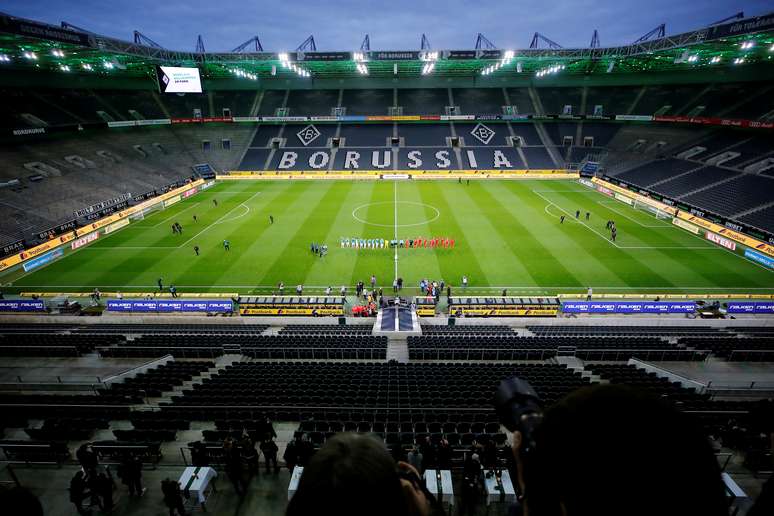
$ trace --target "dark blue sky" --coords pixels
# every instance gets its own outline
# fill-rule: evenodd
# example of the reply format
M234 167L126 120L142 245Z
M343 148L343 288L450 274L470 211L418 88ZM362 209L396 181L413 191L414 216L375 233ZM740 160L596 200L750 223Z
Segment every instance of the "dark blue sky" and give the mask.
M0 10L10 14L57 24L63 20L99 33L128 40L135 28L166 48L193 51L197 35L202 33L207 51L227 51L257 34L266 50L294 50L310 34L314 34L319 50L357 50L365 33L370 33L372 49L410 49L419 47L421 33L425 31L434 49L473 48L477 32L482 32L500 48L527 48L534 31L541 32L565 47L588 46L594 27L600 30L602 46L628 43L665 21L668 33L677 33L698 28L743 10L748 17L774 10L773 0L535 0L531 1L419 0L207 0L2 0Z

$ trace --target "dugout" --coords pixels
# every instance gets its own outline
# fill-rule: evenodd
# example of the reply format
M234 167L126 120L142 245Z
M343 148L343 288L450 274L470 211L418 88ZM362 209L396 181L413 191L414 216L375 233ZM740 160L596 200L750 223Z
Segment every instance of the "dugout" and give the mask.
M245 296L239 298L239 315L250 316L339 316L344 315L345 298L338 296Z
M559 298L535 297L453 297L449 301L449 315L460 317L553 317L558 314L560 306Z
M436 314L436 302L434 298L430 297L415 297L413 301L416 307L416 315L424 317L434 317Z

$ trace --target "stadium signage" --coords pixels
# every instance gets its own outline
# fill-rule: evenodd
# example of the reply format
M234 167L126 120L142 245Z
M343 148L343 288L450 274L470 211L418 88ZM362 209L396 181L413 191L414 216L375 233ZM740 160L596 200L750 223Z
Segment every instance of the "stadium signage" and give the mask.
M24 129L14 129L11 133L15 136L25 136L32 135L45 134L46 132L45 128L26 128Z
M595 188L595 185L591 182L585 179L579 179L579 183L591 188Z
M567 301L562 304L562 311L565 313L616 313L620 314L637 313L649 313L653 314L668 313L692 313L696 311L696 306L694 302L597 302Z
M66 232L74 230L77 226L77 222L74 218L73 220L67 222L59 225L53 228L40 232L36 236L41 240L45 240Z
M674 216L677 211L674 207L669 206L644 195L631 191L625 188L608 182L595 177L591 181L598 185L603 185L613 191L622 195L630 197L637 201L670 214Z
M197 193L197 188L193 187L195 188L192 188L183 192L182 197L184 199L189 197Z
M684 221L678 218L673 218L672 223L676 226L680 227L690 232L698 235L700 231L698 227L694 225Z
M379 51L377 52L371 52L370 57L375 60L388 60L392 61L407 60L415 60L419 59L419 52L415 51Z
M132 197L131 193L124 193L119 196L94 204L86 208L79 210L74 211L75 217L83 217L88 214L96 212L102 209L110 207L130 200Z
M64 255L64 250L60 248L42 255L34 259L28 261L23 264L23 268L25 272L29 271L44 265Z
M165 208L173 205L181 201L181 197L180 195L176 195L164 201L164 206Z
M774 257L774 245L763 242L727 228L711 222L700 217L682 211L678 211L677 216L684 220L688 221L705 229L727 237L737 242L747 246L753 249Z
M710 241L728 249L732 251L736 249L736 243L730 240L710 232L705 232L705 238Z
M744 255L745 257L763 265L770 268L774 269L774 259L770 258L752 250L746 248Z
M214 312L221 313L226 313L233 312L233 302L230 300L107 300L107 311L118 312L163 313L180 312L210 313Z
M84 237L74 240L71 244L71 249L74 250L84 246L94 241L99 238L99 232L96 231L89 234Z
M105 234L108 234L118 230L129 225L129 220L130 219L126 218L119 221L109 225L105 229Z
M774 302L729 302L727 306L727 313L756 314L774 314Z
M0 312L45 312L45 303L41 300L26 300L21 299L17 300L0 300Z
M4 245L2 248L2 256L5 257L13 254L23 249L25 245L25 240L21 239L12 243Z
M709 27L707 35L706 40L713 40L742 34L746 34L771 30L774 26L774 16L769 15L746 19L738 22L733 22L721 25Z
M349 52L297 52L297 61L345 61L352 60L352 54Z
M88 34L65 29L50 25L27 20L2 16L0 19L0 29L4 32L17 34L34 38L52 40L70 44L88 47L93 47L93 37Z
M648 122L653 120L653 115L616 115L614 120L621 121L646 121Z

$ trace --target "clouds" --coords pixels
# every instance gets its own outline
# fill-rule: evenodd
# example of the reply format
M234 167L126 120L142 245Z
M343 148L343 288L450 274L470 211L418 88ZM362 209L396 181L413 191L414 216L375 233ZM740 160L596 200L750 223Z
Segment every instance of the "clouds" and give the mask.
M708 0L692 2L620 0L553 0L546 2L471 0L393 0L389 2L368 0L297 0L292 2L277 0L220 0L216 2L192 0L4 0L2 9L10 14L57 24L63 20L99 33L128 40L135 28L165 47L177 50L194 49L197 34L202 34L208 51L227 51L257 34L267 50L292 50L310 34L314 34L319 50L356 50L366 33L370 34L372 49L410 49L419 47L421 34L426 33L433 47L439 49L474 47L476 32L482 32L500 48L526 48L535 30L542 33L566 47L588 46L594 28L599 29L603 46L629 43L661 23L667 22L667 32L672 34L695 29L731 15L741 9L737 0ZM771 11L770 0L750 0L743 6L748 16Z

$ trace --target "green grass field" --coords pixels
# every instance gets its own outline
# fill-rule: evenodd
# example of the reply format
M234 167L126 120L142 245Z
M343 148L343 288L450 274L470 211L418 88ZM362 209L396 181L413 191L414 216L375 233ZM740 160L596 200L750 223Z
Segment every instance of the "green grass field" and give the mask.
M291 290L297 283L305 284L307 293L320 292L326 286L352 285L375 274L379 285L390 286L396 270L393 249L361 250L339 247L340 237L385 238L406 238L442 236L456 239L455 249L398 249L397 271L408 287L415 288L421 278L443 280L456 287L467 274L472 292L498 294L506 287L509 295L539 295L585 291L591 285L596 292L673 293L774 293L774 272L642 211L610 199L573 181L540 181L474 181L467 185L455 181L399 182L375 181L223 182L168 209L156 213L36 271L5 276L6 290L89 291L96 286L103 290L148 291L155 289L157 277L176 285L180 292L209 292L269 293L280 280ZM322 259L310 253L309 246L312 241L329 245L329 254ZM618 241L611 243L604 225L608 219L616 220ZM573 219L576 208L591 213L590 221ZM172 235L171 224L176 220L184 226L183 235ZM223 239L231 241L231 252L223 250ZM564 225L558 222L561 213L568 215ZM201 256L194 255L193 245L199 245Z

